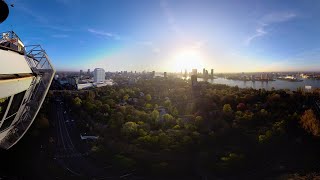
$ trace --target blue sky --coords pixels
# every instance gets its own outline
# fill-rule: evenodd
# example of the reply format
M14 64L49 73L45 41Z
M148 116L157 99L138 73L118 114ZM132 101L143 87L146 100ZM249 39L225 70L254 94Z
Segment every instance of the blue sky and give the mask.
M214 68L216 72L278 71L318 71L320 67L320 22L320 1L282 1L272 0L268 1L186 0L130 0L126 1L118 0L93 0L89 1L77 0L48 0L44 1L36 0L6 0L9 4L14 3L15 7L11 9L8 19L0 25L2 31L13 29L20 37L25 44L41 44L46 50L57 70L76 70L101 67L108 71L134 70L141 71L179 71L184 69L199 68Z

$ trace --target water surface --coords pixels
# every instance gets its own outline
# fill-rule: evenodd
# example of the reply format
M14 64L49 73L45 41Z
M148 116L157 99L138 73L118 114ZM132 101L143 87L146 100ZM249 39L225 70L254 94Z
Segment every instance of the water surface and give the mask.
M270 82L257 81L253 82L251 81L247 81L231 80L223 78L218 78L216 79L209 79L208 82L214 84L225 84L231 86L237 86L240 88L247 88L262 89L271 90L272 88L279 89L289 89L293 91L295 91L300 87L304 88L306 86L312 86L312 88L320 88L320 80L307 79L303 79L303 81L299 82L293 82L282 80L268 81ZM203 81L203 79L198 77L198 81Z

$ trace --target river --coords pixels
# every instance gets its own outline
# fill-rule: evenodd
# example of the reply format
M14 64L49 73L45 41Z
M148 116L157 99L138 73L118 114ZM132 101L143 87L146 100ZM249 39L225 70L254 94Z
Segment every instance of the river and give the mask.
M247 88L262 89L271 90L272 88L279 89L289 89L293 91L296 91L298 87L312 86L312 88L320 88L320 80L307 79L303 79L303 81L299 82L293 82L282 80L268 81L270 82L257 81L253 82L251 81L247 81L231 80L223 78L218 78L216 79L209 79L208 82L214 84L225 84L231 86L237 86L240 88ZM203 79L198 77L198 81L203 81Z

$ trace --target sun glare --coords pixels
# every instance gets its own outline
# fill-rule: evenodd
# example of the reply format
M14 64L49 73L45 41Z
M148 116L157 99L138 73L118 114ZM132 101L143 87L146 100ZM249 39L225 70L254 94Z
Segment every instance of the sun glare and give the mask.
M183 73L185 69L189 72L193 69L199 69L199 70L203 68L203 59L201 55L198 51L194 50L184 50L186 51L182 51L176 54L175 58L174 56L175 70L176 72L180 72L182 69Z

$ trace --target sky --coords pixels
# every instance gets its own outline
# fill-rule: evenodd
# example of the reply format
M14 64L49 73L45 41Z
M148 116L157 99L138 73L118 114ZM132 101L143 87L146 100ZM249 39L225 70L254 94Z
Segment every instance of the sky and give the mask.
M77 71L100 67L108 71L170 71L180 71L185 69L189 71L193 68L202 69L202 68L213 69L217 72L296 71L320 71L320 65L320 1L313 0L305 1L286 1L270 0L266 1L230 0L126 0L92 0L88 1L80 0L5 0L9 4L14 4L6 21L0 25L1 31L14 30L26 45L40 44L47 52L53 64L57 70L70 70Z

